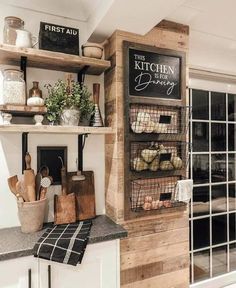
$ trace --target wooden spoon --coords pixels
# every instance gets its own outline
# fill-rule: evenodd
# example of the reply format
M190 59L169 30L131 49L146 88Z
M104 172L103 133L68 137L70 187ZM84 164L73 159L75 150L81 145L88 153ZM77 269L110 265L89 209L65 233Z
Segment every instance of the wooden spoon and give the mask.
M16 187L16 183L18 182L18 178L17 175L15 175L7 179L8 181L8 185L10 189L11 192L15 195L17 194Z

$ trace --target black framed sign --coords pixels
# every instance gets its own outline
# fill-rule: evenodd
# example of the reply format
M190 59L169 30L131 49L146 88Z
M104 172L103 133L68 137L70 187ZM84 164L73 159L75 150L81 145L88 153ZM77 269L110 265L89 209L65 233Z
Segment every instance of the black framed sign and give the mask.
M125 42L128 62L128 81L129 95L134 96L139 96L172 99L180 100L181 98L182 87L181 83L182 77L182 69L183 53L181 52L149 46Z

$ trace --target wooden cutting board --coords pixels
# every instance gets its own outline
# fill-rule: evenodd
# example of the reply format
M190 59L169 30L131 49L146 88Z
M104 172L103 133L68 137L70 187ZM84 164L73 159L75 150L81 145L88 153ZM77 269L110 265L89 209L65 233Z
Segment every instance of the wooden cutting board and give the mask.
M95 205L95 198L94 179L94 175L93 171L83 171L81 174L85 176L85 180L77 181L72 181L72 176L76 175L77 172L71 172L67 173L68 193L75 193L76 197L77 209L77 220L84 220L93 218L96 216Z

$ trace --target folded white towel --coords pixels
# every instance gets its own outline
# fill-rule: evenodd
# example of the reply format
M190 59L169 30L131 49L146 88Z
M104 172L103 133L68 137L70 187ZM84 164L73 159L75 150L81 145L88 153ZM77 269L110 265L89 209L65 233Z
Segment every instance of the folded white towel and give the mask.
M175 194L175 199L176 201L180 201L188 203L190 201L192 194L193 185L193 181L192 179L189 179L185 180L181 180L177 181L176 189Z

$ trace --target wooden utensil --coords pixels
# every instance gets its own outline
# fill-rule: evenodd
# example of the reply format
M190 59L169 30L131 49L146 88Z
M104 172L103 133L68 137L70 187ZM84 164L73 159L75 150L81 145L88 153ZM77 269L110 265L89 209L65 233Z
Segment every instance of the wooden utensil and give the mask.
M26 189L27 195L30 202L36 200L35 187L35 176L34 171L35 170L31 169L31 157L29 153L27 152L25 156L26 168L26 170L24 170L24 182Z
M95 199L94 178L94 172L92 171L84 171L83 170L82 175L86 176L84 180L71 180L77 178L71 178L76 175L77 175L77 172L71 172L67 173L68 191L70 193L75 193L76 197L76 207L77 205L76 214L77 220L82 220L94 218L96 216L95 205Z
M10 177L7 179L9 188L10 188L10 191L15 195L17 194L16 187L16 183L18 182L18 178L17 175L13 175L15 176Z
M65 224L72 223L76 222L76 203L75 194L73 193L67 195L67 182L66 169L62 160L61 157L60 158L62 162L61 175L62 195L55 195L54 198L54 223L57 224Z
M43 177L41 180L41 187L40 196L40 200L44 199L45 197L46 199L47 188L50 187L50 186L52 182L51 178L49 177Z
M19 180L16 184L16 190L18 197L21 197L26 203L28 200L26 195L28 194L24 193L24 192L22 188L23 187L22 183L23 182Z

